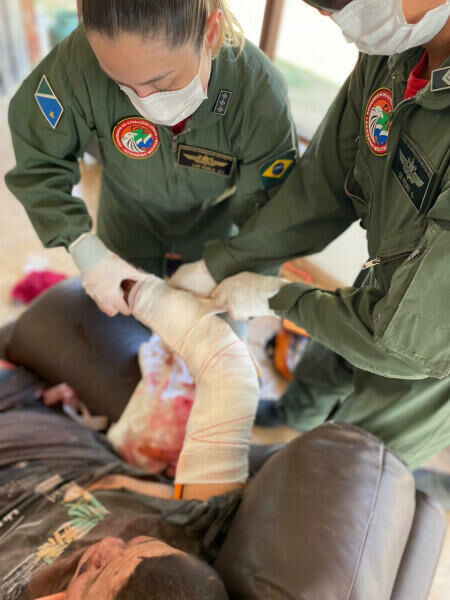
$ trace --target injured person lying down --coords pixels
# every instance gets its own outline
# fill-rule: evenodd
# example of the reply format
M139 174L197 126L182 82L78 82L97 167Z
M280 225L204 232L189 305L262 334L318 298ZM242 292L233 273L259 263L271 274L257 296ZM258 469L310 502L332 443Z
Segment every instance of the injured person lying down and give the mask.
M248 477L248 455L251 432L258 396L258 381L255 367L246 347L223 320L216 317L214 309L185 292L172 289L153 275L133 286L130 282L126 295L134 316L160 336L186 363L196 383L196 394L175 476L176 492L160 478L135 470L119 459L104 439L42 404L39 399L43 385L27 372L8 363L0 363L0 593L1 600L33 600L40 598L75 600L124 600L134 598L208 600L228 598L218 574L206 563L214 561L238 505Z

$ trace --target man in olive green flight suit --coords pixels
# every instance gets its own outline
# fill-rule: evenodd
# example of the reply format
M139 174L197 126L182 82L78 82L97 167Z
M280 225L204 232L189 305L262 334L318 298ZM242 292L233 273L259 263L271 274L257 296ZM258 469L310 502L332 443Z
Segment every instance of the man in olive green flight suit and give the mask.
M6 177L7 186L20 200L45 247L69 246L92 229L92 220L83 201L72 195L72 187L80 180L78 160L94 136L98 137L103 165L102 183L98 219L98 235L109 250L122 259L158 276L166 275L166 255L180 255L185 262L200 259L206 242L213 239L228 239L234 227L240 227L270 199L292 170L297 159L296 135L289 108L285 82L272 64L258 48L247 42L243 50L225 45L214 60L205 100L181 129L153 124L142 117L116 82L104 73L87 39L85 28L81 27L54 49L23 83L10 105L9 118L17 165ZM123 307L107 311L111 316L119 310L127 314ZM203 49L203 62L210 59Z
M296 378L280 402L278 414L284 422L305 431L330 418L351 423L378 435L414 468L450 443L450 38L449 3L441 0L435 36L428 42L389 57L362 53L354 70L337 97L303 157L276 198L268 204L246 224L239 236L228 242L217 241L206 246L206 266L219 285L212 295L237 319L275 313L305 327L314 339L298 368ZM292 258L319 252L357 219L366 231L370 258L353 286L327 292L305 284L289 284L253 273L234 274L243 271L256 271ZM331 11L335 4L348 5L347 14L355 2L363 5L365 0L314 1L310 3Z

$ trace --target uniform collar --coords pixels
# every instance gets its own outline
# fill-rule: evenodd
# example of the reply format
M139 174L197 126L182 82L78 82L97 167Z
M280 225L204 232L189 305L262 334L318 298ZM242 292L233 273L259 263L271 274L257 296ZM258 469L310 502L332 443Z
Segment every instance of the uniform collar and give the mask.
M430 83L417 94L414 101L425 108L432 110L441 110L450 106L450 87L442 87L442 77L450 78L450 55L443 63L440 68L433 71ZM388 60L388 67L391 74L403 79L405 84L410 73L417 64L423 52L423 47L418 47L406 51L402 53L391 56Z
M232 93L236 91L237 67L236 63L237 59L235 48L224 47L213 62L212 69L212 74L208 88L208 97L194 114L191 119L189 126L190 129L198 129L210 126L224 119L226 115L220 115L215 112L215 108L221 91L225 90Z
M432 71L430 83L420 92L416 95L416 103L426 108L432 110L441 110L450 107L450 55L439 68Z

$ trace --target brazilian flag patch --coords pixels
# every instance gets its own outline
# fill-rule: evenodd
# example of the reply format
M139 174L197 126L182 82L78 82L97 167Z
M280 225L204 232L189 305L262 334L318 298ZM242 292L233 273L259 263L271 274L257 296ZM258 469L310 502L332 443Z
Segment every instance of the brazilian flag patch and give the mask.
M295 166L297 155L295 150L292 150L279 157L263 164L260 170L260 178L263 189L267 189L281 184L287 177Z
M48 81L47 77L43 74L35 94L35 99L44 116L54 130L57 126L64 111L63 107L53 91Z

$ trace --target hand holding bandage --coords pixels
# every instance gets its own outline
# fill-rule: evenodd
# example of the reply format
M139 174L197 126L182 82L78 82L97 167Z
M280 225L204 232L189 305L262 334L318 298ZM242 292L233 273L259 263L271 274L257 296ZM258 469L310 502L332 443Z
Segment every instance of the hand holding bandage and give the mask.
M109 316L113 317L119 313L126 315L130 314L128 306L124 301L121 289L121 284L125 279L139 281L145 278L146 274L131 265L109 250L95 234L87 233L82 235L70 245L69 251L80 271L83 285L86 292L97 304L100 309Z
M290 282L279 277L267 276L249 272L243 272L224 280L216 287L211 296L214 300L217 306L221 307L229 313L234 320L243 321L253 317L275 315L269 306L269 299L276 295L283 286Z
M186 437L177 468L175 482L184 485L244 483L248 477L248 453L252 427L258 399L258 382L256 370L246 346L223 320L216 317L217 310L210 304L205 304L189 293L172 288L156 277L151 276L134 286L128 298L132 314L139 320L157 333L173 351L177 352L186 363L190 372L196 383L196 393L194 405L187 425Z

